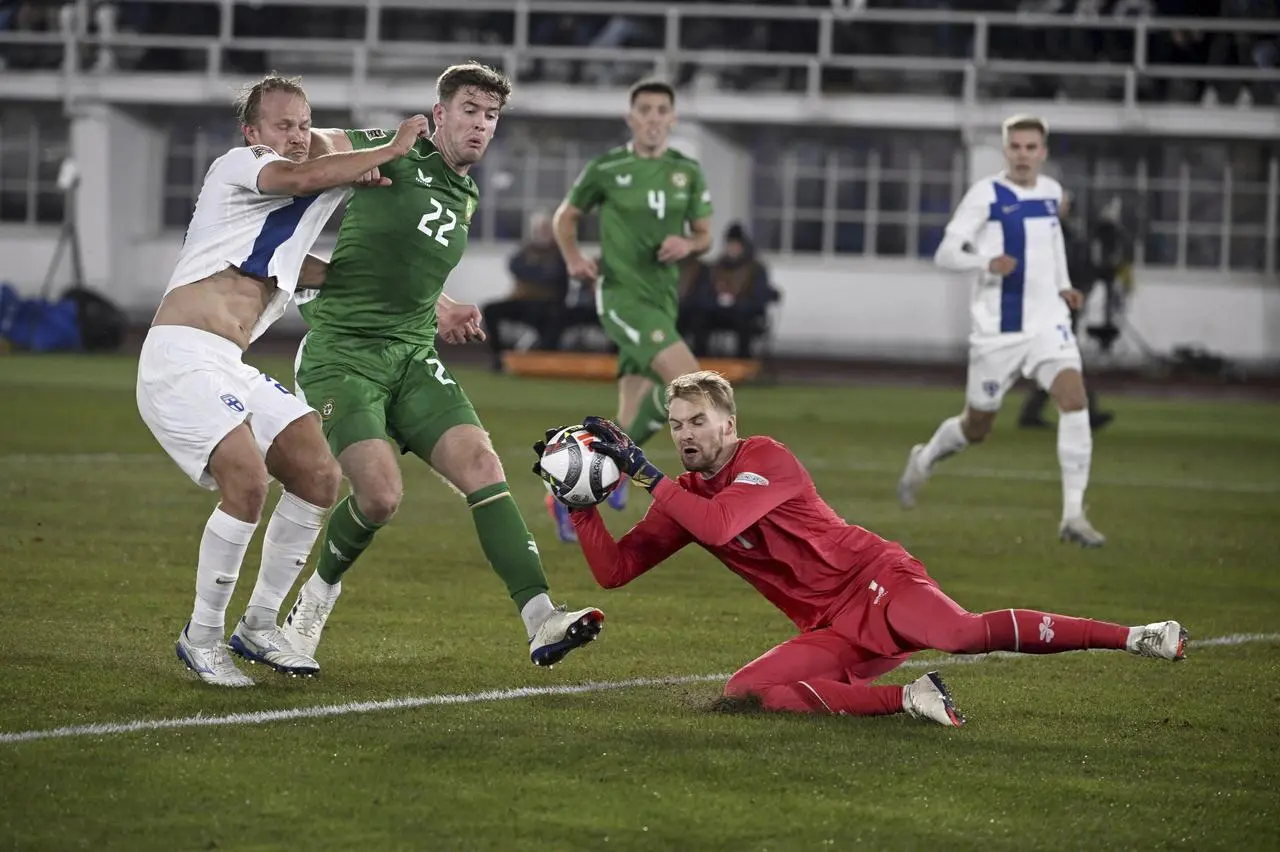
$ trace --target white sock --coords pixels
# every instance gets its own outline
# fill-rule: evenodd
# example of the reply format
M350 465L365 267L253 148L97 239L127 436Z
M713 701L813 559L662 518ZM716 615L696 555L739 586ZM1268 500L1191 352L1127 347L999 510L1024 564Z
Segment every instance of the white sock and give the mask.
M246 621L249 627L256 630L264 630L275 626L282 603L301 572L323 526L327 510L309 503L286 491L277 503L266 529L262 551L262 560L256 583L246 611Z
M919 457L921 463L927 471L933 464L959 452L969 445L962 428L960 416L954 416L942 422L930 440L925 446Z
M1088 482L1091 463L1092 447L1091 429L1087 409L1070 412L1060 412L1059 417L1057 446L1062 475L1063 501L1063 520L1076 517L1083 513L1083 501Z
M196 585L196 596L188 636L194 645L207 646L225 639L225 613L234 590L244 556L257 525L239 520L216 508L208 520L200 543Z
M525 624L529 639L533 638L538 628L554 610L554 606L546 593L541 593L527 602L521 610L521 617Z
M330 604L336 601L341 592L341 582L331 585L322 578L317 571L312 574L305 584L307 591L314 596Z

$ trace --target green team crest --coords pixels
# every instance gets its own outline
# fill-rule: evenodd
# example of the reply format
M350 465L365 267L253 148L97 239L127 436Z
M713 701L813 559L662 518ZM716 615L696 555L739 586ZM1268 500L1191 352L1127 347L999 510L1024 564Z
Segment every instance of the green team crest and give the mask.
M468 197L466 201L464 216L464 221L469 225L471 221L476 208L476 199L472 197Z

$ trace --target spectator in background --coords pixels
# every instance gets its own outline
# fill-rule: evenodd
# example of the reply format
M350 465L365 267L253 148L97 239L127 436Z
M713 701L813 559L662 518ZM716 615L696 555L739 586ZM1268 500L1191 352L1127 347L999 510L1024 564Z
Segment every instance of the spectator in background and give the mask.
M44 33L56 33L59 29L59 11L62 4L40 0L0 0L0 31ZM0 44L0 69L29 70L58 68L62 58L62 48L58 45L34 44Z
M550 213L538 210L529 219L529 237L511 257L508 266L514 280L513 290L507 299L488 303L482 309L492 353L494 369L500 371L502 367L501 355L504 348L503 324L521 324L532 328L538 335L538 349L557 350L564 321L565 302L568 295L569 281L566 266L553 237Z
M696 357L706 357L710 335L713 331L722 330L733 332L736 337L735 355L739 358L751 358L752 341L764 331L765 312L769 303L778 300L778 293L770 284L767 269L757 258L754 247L741 224L734 222L726 229L722 253L715 263L702 267L681 307L682 333L691 339L691 346Z
M1150 35L1148 61L1152 64L1203 65L1207 62L1209 41L1204 32L1197 30L1156 30ZM1162 18L1180 18L1213 17L1217 10L1212 0L1155 0L1156 16ZM1207 88L1204 80L1188 81L1192 90L1189 96L1176 97L1184 87L1182 81L1157 78L1152 83L1152 95L1154 100L1200 100L1206 93Z
M1245 32L1218 32L1212 34L1209 40L1207 63L1214 66L1266 67L1269 55L1271 65L1275 65L1275 42L1267 38L1265 34ZM1248 19L1273 22L1280 13L1276 0L1222 0L1220 17L1226 19ZM1224 80L1217 83L1217 96L1221 101L1247 105L1259 100L1260 93L1264 102L1268 100L1267 93L1246 82Z

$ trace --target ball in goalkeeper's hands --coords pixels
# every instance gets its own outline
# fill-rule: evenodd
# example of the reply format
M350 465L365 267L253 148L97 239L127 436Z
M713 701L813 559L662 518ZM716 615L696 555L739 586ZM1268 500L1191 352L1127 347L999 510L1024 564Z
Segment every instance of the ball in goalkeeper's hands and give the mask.
M555 499L571 508L583 508L596 505L606 500L620 482L620 472L615 460L594 450L591 445L598 439L580 426L571 426L560 430L547 439L540 461L542 471L551 478L546 485Z

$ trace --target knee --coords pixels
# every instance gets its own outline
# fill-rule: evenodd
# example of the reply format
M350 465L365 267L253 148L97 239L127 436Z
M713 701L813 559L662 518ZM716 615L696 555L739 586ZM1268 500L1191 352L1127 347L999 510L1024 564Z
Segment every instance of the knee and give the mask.
M991 430L994 422L995 416L994 412L981 412L967 408L961 420L961 429L968 443L980 443L987 437Z
M465 496L478 490L505 480L505 475L501 462L496 453L486 441L482 448L469 456L457 471L455 485Z
M477 487L482 487L500 482L505 479L505 473L500 460L493 448L487 446L484 452L479 453L475 459L472 471L478 482Z
M1081 384L1070 388L1056 395L1056 405L1062 413L1071 413L1086 410L1088 403L1085 388Z
M1087 395L1082 375L1074 369L1065 369L1052 380L1050 392L1059 410L1064 413L1069 413L1086 409L1088 404Z
M988 649L986 625L981 616L967 612L947 619L930 630L929 644L932 649L946 653L959 654L972 654L985 653Z
M309 501L316 505L328 508L333 506L337 501L342 479L342 473L339 463L331 456L327 454L317 467L315 475L315 499Z
M302 475L294 478L294 482L286 483L286 488L299 498L322 508L331 508L337 501L342 475L341 468L335 459L326 452L304 466Z
M733 674L725 684L723 692L725 697L734 698L739 698L751 695L760 696L771 686L775 685L770 678L764 677L762 672L756 671L752 665L748 664Z
M255 465L243 465L225 473L218 482L220 498L224 511L241 520L254 523L260 520L268 495L269 477L264 464Z
M758 688L750 679L742 676L743 673L740 671L732 676L725 684L723 691L724 697L731 698L741 698L756 693Z
M361 490L356 490L354 497L361 514L371 522L379 525L388 523L393 517L398 509L402 496L402 489L391 482L382 482L372 487Z

